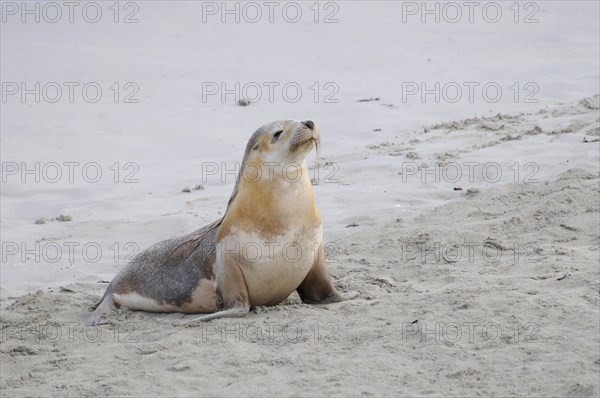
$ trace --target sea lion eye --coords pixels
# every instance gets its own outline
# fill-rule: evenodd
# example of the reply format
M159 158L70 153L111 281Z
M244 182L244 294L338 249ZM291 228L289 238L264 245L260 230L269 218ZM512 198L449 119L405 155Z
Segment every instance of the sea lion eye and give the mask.
M277 132L273 135L273 138L271 142L273 143L279 140L280 137L283 132L283 130L281 130Z
M253 148L253 150L257 150L259 147L259 143L257 143Z

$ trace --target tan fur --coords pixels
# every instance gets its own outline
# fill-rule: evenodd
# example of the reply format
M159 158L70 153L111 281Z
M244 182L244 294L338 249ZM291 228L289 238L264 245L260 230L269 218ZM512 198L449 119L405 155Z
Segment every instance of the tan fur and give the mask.
M217 243L221 241L223 237L229 234L233 226L247 232L256 232L267 238L282 235L288 228L290 224L311 227L318 227L321 223L320 215L315 203L313 191L308 175L306 165L302 166L302 177L300 181L294 182L285 181L283 177L275 174L274 181L270 182L262 180L257 182L253 182L242 179L239 183L238 195L227 212L216 238ZM290 186L294 188L296 194L292 201L283 201Z
M324 261L321 221L305 161L306 154L320 141L318 131L312 122L279 121L263 126L254 133L247 144L240 174L223 218L189 235L157 243L137 256L109 285L101 303L90 319L90 324L98 324L103 313L119 304L137 310L191 313L213 313L198 319L207 320L223 317L243 317L253 305L276 305L297 289L303 301L313 303L341 301L341 297L336 293ZM263 247L254 258L247 252L247 247ZM291 258L285 248L289 245L300 254ZM271 254L266 247L276 244ZM250 166L254 169L254 173L245 173Z
M216 290L216 281L213 280L201 279L196 288L192 294L192 298L191 302L184 305L181 312L190 313L209 313L217 311L218 307L217 304L218 300Z

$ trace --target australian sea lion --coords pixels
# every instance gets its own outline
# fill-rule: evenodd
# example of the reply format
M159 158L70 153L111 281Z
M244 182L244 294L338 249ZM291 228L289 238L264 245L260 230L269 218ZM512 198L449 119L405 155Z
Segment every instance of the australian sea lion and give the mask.
M318 129L312 121L288 121L276 121L261 127L251 137L247 145L239 174L225 214L222 218L188 235L159 242L136 256L110 283L101 302L91 316L89 324L98 324L103 313L120 305L136 310L159 312L205 313L190 321L245 316L252 306L279 304L296 289L303 302L312 304L331 303L343 300L334 287L324 259L321 219L315 201L305 159L307 154L320 143Z

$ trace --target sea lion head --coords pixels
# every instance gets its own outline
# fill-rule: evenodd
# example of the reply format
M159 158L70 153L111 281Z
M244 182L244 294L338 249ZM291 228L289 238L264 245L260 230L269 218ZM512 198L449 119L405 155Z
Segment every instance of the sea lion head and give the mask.
M319 153L320 139L318 129L315 123L309 120L302 121L284 120L270 123L258 128L252 135L248 141L239 173L226 213L232 208L234 200L237 204L236 211L242 213L246 211L255 215L259 213L271 214L273 206L281 206L283 198L290 195L296 198L295 203L305 204L311 208L311 217L318 219L318 214L314 201L312 190L305 159L308 153L315 147ZM293 206L288 205L289 211L293 211Z
M318 129L315 123L309 120L302 121L286 120L269 123L256 130L249 140L245 150L244 163L263 164L267 162L279 165L283 165L291 163L302 164L310 151L315 147L319 150L320 139Z

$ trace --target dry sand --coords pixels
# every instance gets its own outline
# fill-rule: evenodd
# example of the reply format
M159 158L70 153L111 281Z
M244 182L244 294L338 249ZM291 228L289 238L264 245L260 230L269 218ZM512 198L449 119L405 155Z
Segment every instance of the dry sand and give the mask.
M600 392L599 289L599 180L600 150L598 1L518 2L520 22L514 23L515 2L500 2L504 17L497 24L483 20L481 3L471 24L465 6L461 22L422 22L420 14L402 22L402 7L412 2L372 1L320 2L320 22L315 24L310 2L301 2L304 17L299 23L266 20L267 9L259 23L225 21L217 14L203 22L204 1L135 1L137 23L114 23L112 2L101 2L104 17L96 24L81 19L81 4L70 24L66 6L60 23L22 21L20 14L10 15L0 26L0 81L27 84L57 82L65 91L57 103L14 95L2 102L0 158L21 165L79 162L74 181L37 181L14 174L1 184L0 395L9 397L50 396L476 396L597 397ZM241 159L247 139L257 127L278 119L314 120L321 130L324 161L314 190L322 218L330 269L339 290L359 292L355 300L328 306L303 306L295 294L276 307L256 309L245 318L182 327L183 315L115 311L99 329L83 328L91 307L130 255L161 240L188 233L222 216L236 177L204 176L203 165L220 164L231 170ZM403 95L403 84L444 84L478 82L473 102L464 94L457 102ZM263 86L263 98L243 107L230 95L223 101L219 93L203 101L203 84ZM114 83L136 83L138 103L113 100ZM97 162L105 174L97 184L82 180L81 165ZM83 100L81 87L93 81L103 88L103 99L93 103ZM290 82L301 86L304 96L297 102L283 100L281 88ZM504 90L497 102L484 99L481 88L492 81ZM95 262L81 252L86 243L102 248L102 256ZM69 102L65 82L78 82L74 102ZM274 100L268 101L266 82L278 82ZM336 23L320 23L337 6ZM522 23L534 10L537 23ZM121 2L121 19L132 12ZM122 181L134 170L135 184ZM70 257L66 244L78 244ZM121 178L113 182L115 162ZM55 262L52 247L62 248ZM445 175L437 180L428 170Z
M558 177L536 183L506 183L484 188L453 191L455 198L407 218L380 218L377 224L343 228L345 235L328 244L330 269L339 290L360 292L358 299L325 306L303 305L295 293L278 307L256 308L245 320L223 319L199 325L182 326L180 314L149 314L121 309L108 315L109 323L96 329L84 327L89 308L100 298L106 283L77 283L2 301L2 390L4 396L229 396L240 395L267 396L598 396L599 352L599 171L571 169L567 163ZM574 136L582 152L596 153L599 142L584 142L598 135L597 104L587 108L581 102L553 109L554 130L540 133L551 147L558 135ZM423 152L432 133L475 135L495 134L475 123L455 121L420 133ZM515 130L532 131L521 115L505 116ZM571 128L578 117L588 117L593 123ZM466 161L468 150L454 156ZM570 119L565 123L561 118L567 108ZM506 145L510 140L499 140L494 145Z

